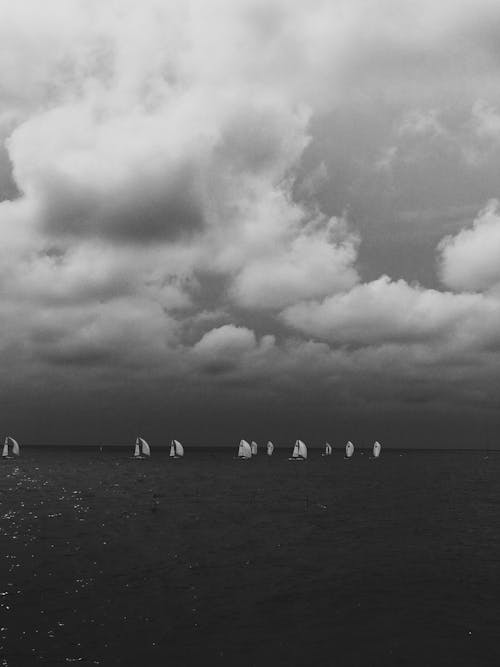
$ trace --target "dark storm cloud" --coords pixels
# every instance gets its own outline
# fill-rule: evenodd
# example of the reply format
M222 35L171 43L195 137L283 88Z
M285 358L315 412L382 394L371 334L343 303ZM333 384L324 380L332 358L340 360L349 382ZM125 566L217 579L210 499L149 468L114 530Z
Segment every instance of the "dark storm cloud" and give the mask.
M100 238L115 242L155 243L163 241L173 241L187 237L203 228L203 213L194 170L188 167L181 167L174 173L155 174L153 181L139 171L129 182L122 183L116 192L82 187L78 184L57 174L44 176L43 192L45 198L41 206L40 221L45 231L56 238L64 238L68 236Z

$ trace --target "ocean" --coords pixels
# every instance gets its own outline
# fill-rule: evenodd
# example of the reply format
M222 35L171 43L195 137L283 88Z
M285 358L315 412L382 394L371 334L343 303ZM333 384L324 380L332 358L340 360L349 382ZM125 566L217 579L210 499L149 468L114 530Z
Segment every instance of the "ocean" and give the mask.
M114 449L25 448L21 459L0 462L0 561L0 666L13 667L36 665L269 665L273 666L500 665L498 582L500 578L500 453L480 451L383 451L379 461L358 450L348 462L338 450L329 458L311 450L308 462L288 462L289 450L277 450L272 458L262 453L247 463L233 459L236 449L187 449L184 460L170 460L166 451L154 450L150 461L132 461L128 450Z

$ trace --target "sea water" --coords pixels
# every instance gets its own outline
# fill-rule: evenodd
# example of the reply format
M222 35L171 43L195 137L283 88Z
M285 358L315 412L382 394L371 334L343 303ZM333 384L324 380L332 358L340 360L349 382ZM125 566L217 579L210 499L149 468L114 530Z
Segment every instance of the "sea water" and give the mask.
M226 664L231 665L500 665L500 649L497 642L499 605L496 593L500 572L500 453L479 451L383 451L378 461L359 449L348 462L338 450L329 458L310 448L308 462L288 462L291 447L245 461L234 460L235 449L187 449L184 460L170 460L166 450L153 449L151 461L132 461L128 450L108 449L25 448L21 459L1 462L0 469L0 620L0 665L15 666L71 664L100 665Z

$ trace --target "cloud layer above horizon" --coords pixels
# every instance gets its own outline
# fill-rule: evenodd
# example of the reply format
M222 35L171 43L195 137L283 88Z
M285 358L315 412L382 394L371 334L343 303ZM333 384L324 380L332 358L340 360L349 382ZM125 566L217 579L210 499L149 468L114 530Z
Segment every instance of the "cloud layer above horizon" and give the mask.
M500 86L498 55L500 7L491 0L397 2L264 0L157 1L27 0L14 4L0 0L0 111L0 314L0 356L7 379L0 393L19 396L47 386L79 394L94 386L125 393L133 391L182 403L209 396L211 401L295 403L309 386L309 403L342 410L406 409L410 406L497 409L494 389L500 377L500 188Z

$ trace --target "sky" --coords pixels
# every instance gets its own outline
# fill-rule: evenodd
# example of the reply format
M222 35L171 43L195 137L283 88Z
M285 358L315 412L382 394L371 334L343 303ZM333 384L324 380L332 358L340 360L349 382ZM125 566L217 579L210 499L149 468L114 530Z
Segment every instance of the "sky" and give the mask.
M500 5L494 0L308 0L46 0L0 0L0 409L2 429L28 443L127 443L139 432L159 446L175 437L189 444L236 444L242 437L286 444L299 437L316 446L327 440L369 446L375 439L394 447L495 447L500 419L500 46Z

